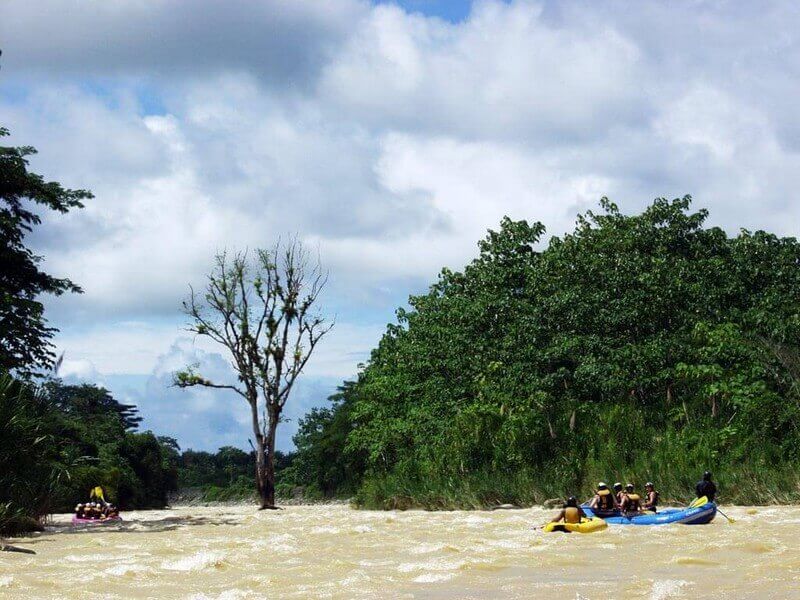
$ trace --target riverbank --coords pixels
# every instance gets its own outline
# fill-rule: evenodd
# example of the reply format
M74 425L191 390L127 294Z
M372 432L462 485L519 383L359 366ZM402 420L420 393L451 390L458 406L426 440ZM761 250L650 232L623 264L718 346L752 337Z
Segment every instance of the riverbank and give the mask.
M738 522L730 526L722 518L707 526L613 527L592 535L546 534L531 530L554 513L540 509L485 512L362 511L335 504L331 506L291 506L282 511L257 511L252 506L184 507L166 511L131 512L121 524L72 529L67 515L57 515L46 532L8 541L38 551L36 556L9 554L0 564L0 596L54 599L84 598L93 591L111 599L150 597L201 600L223 600L271 597L292 598L488 598L597 598L620 594L651 599L721 597L754 598L793 596L800 576L800 550L795 542L800 526L800 507L724 507Z

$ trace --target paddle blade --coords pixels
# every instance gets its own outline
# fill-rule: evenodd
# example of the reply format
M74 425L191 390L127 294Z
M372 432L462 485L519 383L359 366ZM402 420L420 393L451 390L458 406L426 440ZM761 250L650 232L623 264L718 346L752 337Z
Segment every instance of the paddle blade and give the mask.
M708 498L705 496L693 500L688 507L689 508L693 508L697 507L702 506L708 503Z

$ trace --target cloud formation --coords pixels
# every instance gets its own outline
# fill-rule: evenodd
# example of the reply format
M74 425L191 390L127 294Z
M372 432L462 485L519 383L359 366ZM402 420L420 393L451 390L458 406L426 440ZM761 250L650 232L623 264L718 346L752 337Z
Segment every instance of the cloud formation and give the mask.
M340 377L355 371L406 294L421 291L443 265L458 269L474 255L476 241L504 215L543 221L552 234L570 229L575 216L606 195L633 212L655 197L693 194L698 205L710 208L713 222L735 232L740 226L796 236L800 215L800 116L794 107L800 92L800 13L794 3L658 2L476 2L467 18L454 23L389 4L374 5L355 0L210 2L106 3L78 11L66 0L6 1L0 7L0 35L4 51L0 82L0 111L16 142L38 146L34 168L73 187L90 187L98 197L82 211L50 219L34 241L55 273L68 275L85 287L86 295L49 301L49 315L64 332L59 342L79 372L151 374L181 335L178 309L190 283L200 285L216 250L270 245L279 235L296 232L319 250L332 277L325 304L338 318L340 331L313 377ZM155 375L147 398L169 397Z

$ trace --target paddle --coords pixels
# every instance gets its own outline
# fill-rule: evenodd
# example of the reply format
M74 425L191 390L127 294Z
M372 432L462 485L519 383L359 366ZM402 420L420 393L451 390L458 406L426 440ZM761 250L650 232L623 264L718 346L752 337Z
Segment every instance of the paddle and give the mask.
M726 518L730 524L734 524L736 521L732 518L729 517L717 507L717 512L719 512L722 516Z
M701 506L708 503L708 499L705 495L701 497L697 498L689 504L688 508L695 508Z
M708 497L704 496L694 500L689 506L688 508L694 508L702 506L708 503ZM727 519L730 524L737 522L735 520L729 517L723 512L722 512L717 505L717 510L721 515Z

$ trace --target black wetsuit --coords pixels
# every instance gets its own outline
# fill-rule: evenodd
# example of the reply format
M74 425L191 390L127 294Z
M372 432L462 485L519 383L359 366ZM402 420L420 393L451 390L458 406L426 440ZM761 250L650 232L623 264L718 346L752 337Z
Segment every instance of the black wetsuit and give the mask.
M717 491L716 486L713 481L702 480L696 484L696 493L698 498L706 496L710 502L713 502Z

